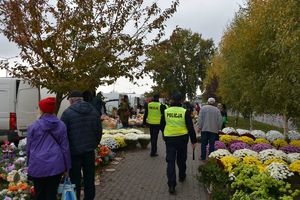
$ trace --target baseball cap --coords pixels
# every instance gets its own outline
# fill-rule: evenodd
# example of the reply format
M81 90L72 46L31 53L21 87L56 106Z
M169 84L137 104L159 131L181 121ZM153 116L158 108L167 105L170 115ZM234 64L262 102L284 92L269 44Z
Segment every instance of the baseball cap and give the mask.
M82 92L81 92L77 90L74 90L70 92L67 99L74 97L83 97L83 96Z

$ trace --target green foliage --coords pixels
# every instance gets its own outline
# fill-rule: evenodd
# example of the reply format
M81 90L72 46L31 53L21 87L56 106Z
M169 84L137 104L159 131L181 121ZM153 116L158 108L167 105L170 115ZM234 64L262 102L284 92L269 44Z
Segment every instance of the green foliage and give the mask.
M207 64L214 51L214 45L211 39L207 40L203 39L199 33L193 33L189 30L178 28L176 28L169 39L164 41L150 49L147 53L149 59L146 63L145 71L150 73L157 85L152 89L160 92L165 91L170 95L175 91L179 91L183 94L187 94L189 99L192 99L195 95L197 87L202 87L202 82L205 77L205 72Z
M294 190L291 188L291 184L281 180L277 180L265 173L260 172L256 166L251 166L242 164L233 169L233 173L236 177L234 181L232 182L231 187L232 189L237 191L239 193L235 196L249 194L244 196L247 200L247 195L251 199L262 199L266 200L285 199L293 199L293 197L297 196L299 192L298 190Z
M203 165L199 166L198 170L200 175L198 176L198 180L202 183L203 183L206 188L208 188L212 189L212 199L215 200L228 200L230 196L230 191L229 187L230 183L228 175L222 168L218 165L216 160L209 160L209 162L205 165Z
M252 200L249 195L249 194L246 193L242 191L238 190L236 190L236 191L233 195L231 199L232 200Z
M8 70L14 76L30 80L34 85L48 88L52 92L56 92L59 103L64 94L73 89L93 90L102 84L112 84L119 76L125 76L131 80L140 78L140 69L145 51L150 47L149 40L153 39L153 43L157 43L164 34L165 21L175 13L178 5L178 0L173 0L169 8L162 10L156 2L150 4L141 0L90 0L82 1L72 0L68 1L64 0L54 1L45 0L27 1L0 1L0 31L12 42L16 43L21 51L19 56L23 60L10 67L7 62L0 62L0 68ZM146 37L151 33L156 33L152 38L147 37L148 41L146 45ZM124 32L130 27L130 33Z
M299 24L300 2L297 0L270 0L266 1L256 0L248 0L246 7L240 9L235 18L228 28L223 37L220 47L220 54L222 58L222 69L219 75L219 93L226 104L231 105L233 109L243 113L270 113L286 115L289 118L297 117L300 112L299 97L300 99L300 58L299 54L300 50L300 28Z

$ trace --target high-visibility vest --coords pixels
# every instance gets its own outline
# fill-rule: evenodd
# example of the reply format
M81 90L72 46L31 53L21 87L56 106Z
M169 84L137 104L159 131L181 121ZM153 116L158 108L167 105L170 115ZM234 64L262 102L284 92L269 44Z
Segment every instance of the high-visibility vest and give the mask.
M166 137L175 136L179 136L183 135L188 134L188 132L185 121L185 117L186 109L185 109L181 107L171 107L165 110L165 117L166 125L164 131L164 136Z
M148 117L147 115L148 120L148 124L156 125L160 124L161 117L161 113L160 108L161 104L158 102L150 102L148 105Z

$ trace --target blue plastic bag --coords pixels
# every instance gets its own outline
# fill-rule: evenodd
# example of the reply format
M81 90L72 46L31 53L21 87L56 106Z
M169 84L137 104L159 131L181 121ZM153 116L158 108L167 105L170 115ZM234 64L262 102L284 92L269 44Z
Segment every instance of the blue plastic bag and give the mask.
M75 186L75 184L72 184L69 177L65 177L64 183L59 185L58 191L59 195L61 193L62 195L61 200L77 200L76 194L74 190Z

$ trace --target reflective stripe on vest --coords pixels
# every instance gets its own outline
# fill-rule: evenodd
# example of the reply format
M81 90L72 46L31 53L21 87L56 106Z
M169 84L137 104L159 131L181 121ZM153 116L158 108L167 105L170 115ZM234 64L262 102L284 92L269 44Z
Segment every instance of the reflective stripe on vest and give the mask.
M171 107L165 110L165 117L166 125L164 131L164 135L165 137L174 136L179 136L187 134L188 132L185 121L185 115L186 109L185 109L181 107Z
M151 124L156 125L160 124L161 117L161 113L160 108L161 104L158 102L150 102L148 105L148 122L147 120L148 124Z

